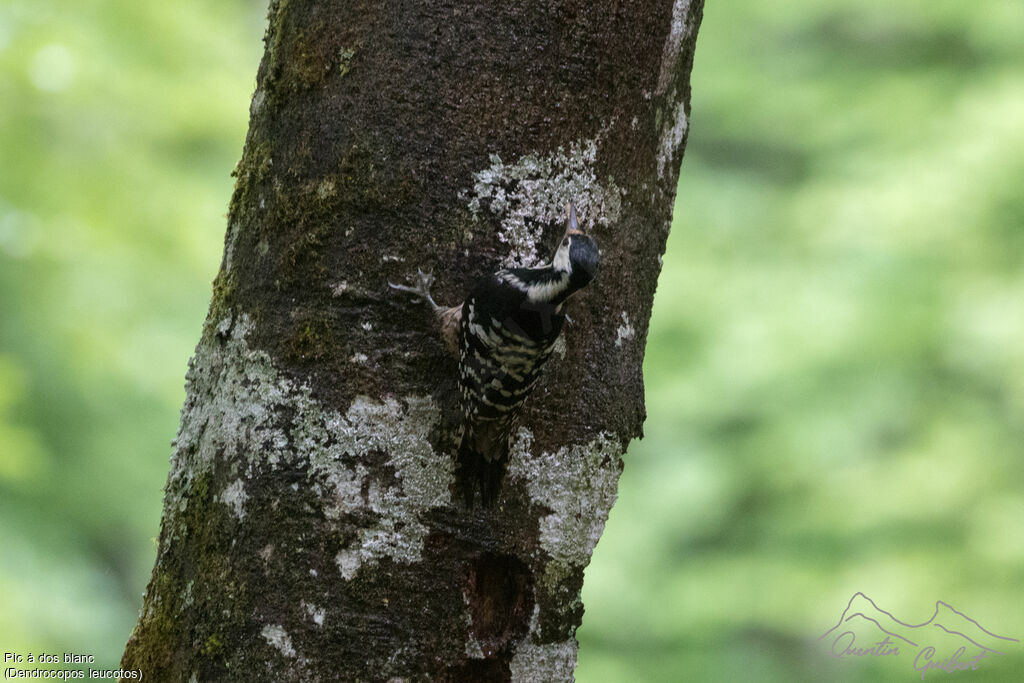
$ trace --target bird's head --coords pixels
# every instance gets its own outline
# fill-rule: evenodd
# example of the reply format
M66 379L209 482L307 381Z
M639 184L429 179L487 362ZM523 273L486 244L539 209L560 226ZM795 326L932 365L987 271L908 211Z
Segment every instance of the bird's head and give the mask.
M566 230L551 264L558 270L570 272L570 288L573 292L585 286L595 277L599 265L600 255L595 239L580 229L577 218L574 204L570 202L566 207Z

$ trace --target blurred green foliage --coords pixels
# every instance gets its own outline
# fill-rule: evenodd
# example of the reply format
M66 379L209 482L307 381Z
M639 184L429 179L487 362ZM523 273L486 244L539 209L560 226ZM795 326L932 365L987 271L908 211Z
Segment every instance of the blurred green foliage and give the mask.
M960 3L925 1L768 3L708 0L697 44L689 141L648 341L645 371L649 415L645 439L631 446L616 505L586 576L578 679L585 682L668 681L920 680L908 660L873 662L827 659L814 640L835 624L853 593L862 591L905 622L926 622L939 599L950 603L994 632L1024 640L1024 79L1024 5L1018 0ZM1019 643L1004 657L986 661L977 672L930 672L926 679L1020 681L1024 660Z
M184 371L204 318L223 243L224 215L233 184L229 174L240 154L263 32L265 3L253 0L210 3L188 0L160 4L129 0L29 0L0 3L0 642L5 650L92 653L103 665L115 666L134 622L154 558L163 484L183 390Z
M942 598L996 632L1024 639L1024 106L1024 9L1019 0L765 3L709 0L698 44L689 145L647 347L648 437L631 446L616 508L586 576L579 674L580 681L917 680L906 663L827 660L812 641L835 623L853 592L863 591L905 621L925 621ZM8 0L0 8L0 638L4 650L88 652L113 667L133 624L154 555L161 496L186 363L201 326L220 255L233 165L240 155L264 22L263 1L141 3L134 0ZM1018 647L961 680L1018 680L1024 661Z

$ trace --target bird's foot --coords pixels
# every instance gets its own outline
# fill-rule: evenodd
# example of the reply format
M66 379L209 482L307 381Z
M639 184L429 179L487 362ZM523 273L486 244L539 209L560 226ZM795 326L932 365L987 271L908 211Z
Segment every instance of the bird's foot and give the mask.
M433 275L425 272L418 268L416 282L413 286L399 285L388 282L389 286L394 289L412 294L425 300L429 303L433 310L437 311L440 307L433 299L430 293L430 289L435 279Z

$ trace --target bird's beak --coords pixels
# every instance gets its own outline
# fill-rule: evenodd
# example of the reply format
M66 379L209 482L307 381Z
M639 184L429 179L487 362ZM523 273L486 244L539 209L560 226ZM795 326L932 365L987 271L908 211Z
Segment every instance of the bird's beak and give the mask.
M570 201L566 206L567 224L567 228L566 235L579 234L584 234L582 230L579 227L574 203Z

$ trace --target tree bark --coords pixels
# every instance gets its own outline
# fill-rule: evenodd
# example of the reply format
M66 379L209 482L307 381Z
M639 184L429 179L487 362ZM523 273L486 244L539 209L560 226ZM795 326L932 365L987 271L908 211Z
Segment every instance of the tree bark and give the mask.
M203 333L187 375L187 396L171 460L155 568L122 663L150 680L453 680L570 681L576 661L582 575L613 504L626 444L641 433L644 412L641 367L649 316L668 231L689 114L689 77L703 0L522 0L518 2L326 2L274 0L228 221L224 256ZM602 250L601 273L569 306L572 321L523 415L499 501L493 509L467 508L454 493L453 463L444 439L458 415L457 364L446 354L428 309L386 285L410 280L419 266L436 274L435 299L457 304L478 277L499 267L547 259L561 234L563 205L572 199Z

